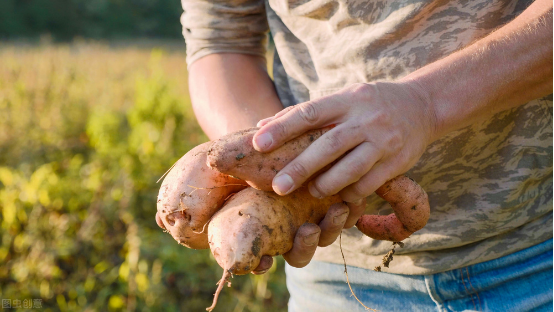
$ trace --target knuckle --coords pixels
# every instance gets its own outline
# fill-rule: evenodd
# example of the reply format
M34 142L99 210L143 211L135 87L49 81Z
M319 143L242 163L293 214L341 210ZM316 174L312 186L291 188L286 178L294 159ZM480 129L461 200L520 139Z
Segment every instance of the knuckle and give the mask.
M389 112L384 109L379 109L372 112L372 116L371 121L375 124L380 126L381 127L385 127L388 129L393 129L389 126L393 124L394 120L394 119L390 112Z
M389 132L389 136L387 142L387 146L388 146L390 150L397 152L403 148L404 144L404 138L400 131L396 130L397 131L393 131Z
M287 126L282 122L277 122L273 124L274 129L274 133L275 133L277 138L286 138L287 134Z
M342 131L338 129L334 130L336 131L331 131L328 135L324 136L326 140L326 143L329 149L329 152L332 153L340 149L343 144L344 140L342 137Z
M351 202L347 203L349 210L352 214L361 213L364 209L365 211L366 202L366 198L364 197Z
M363 162L358 160L359 161L352 161L352 162L348 164L348 174L351 178L351 183L358 181L368 170Z
M311 124L316 124L319 118L319 113L314 102L307 102L302 105L298 107L298 111L301 118L308 124L313 125Z
M286 114L293 109L294 109L294 106L290 106L285 108L279 113L277 114L281 116Z
M364 187L362 183L358 182L353 184L352 184L349 190L350 192L350 196L351 198L356 200L360 198L363 198L367 196L366 192L366 188Z
M350 86L354 94L358 94L359 92L364 91L367 87L368 86L364 83L355 83Z
M392 168L394 167L394 163L392 162L387 162L382 164L379 169L382 169L379 171L379 175L377 175L373 181L370 186L371 187L376 190L376 189L397 176L398 176ZM366 187L366 189L368 188L370 187ZM369 180L368 183L369 185Z
M331 189L329 189L323 186L322 181L321 183L320 179L314 179L312 183L312 187L323 197L325 197L332 194L328 194L333 190Z
M309 172L303 164L296 162L295 162L291 164L287 171L293 175L294 177L299 178L304 180L308 178L309 176Z

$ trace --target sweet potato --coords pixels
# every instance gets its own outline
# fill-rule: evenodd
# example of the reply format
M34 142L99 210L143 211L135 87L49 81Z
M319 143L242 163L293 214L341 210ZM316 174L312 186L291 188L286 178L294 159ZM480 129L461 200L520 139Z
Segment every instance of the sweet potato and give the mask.
M285 253L291 249L296 232L301 225L307 222L318 224L323 218L331 205L341 201L338 196L334 196L318 199L311 196L305 186L288 195L282 197L274 193L247 188L235 194L227 201L222 209L216 213L208 226L208 234L210 247L218 263L232 274L247 274L257 267L259 263L259 258L263 255L275 256Z
M156 221L159 226L167 230L177 242L193 249L204 249L209 248L205 226L216 211L219 210L229 195L244 189L248 185L243 181L233 178L207 167L206 162L207 153L210 143L204 143L191 150L177 161L165 178L160 189L157 201Z
M376 194L381 197L389 203L393 209L394 213L385 216L371 215L362 215L355 225L364 234L374 239L381 240L387 240L395 242L399 242L407 238L413 233L423 228L426 224L430 215L430 208L426 192L413 180L405 176L399 176L388 181L377 190Z
M259 128L251 128L228 134L213 142L208 152L207 161L208 166L213 169L245 181L251 186L257 189L267 191L273 191L272 186L272 181L276 174L288 164L291 160L295 158L313 142L327 132L330 128L319 129L310 131L305 134L285 143L283 146L269 153L261 153L255 150L252 143L252 139L254 135Z
M342 201L338 196L333 196L322 199L317 199L311 196L306 187L303 187L286 196L280 196L274 193L248 188L241 191L234 195L227 201L222 209L215 214L208 227L208 231L210 248L218 264L223 268L224 272L214 299L214 304L207 310L211 311L215 306L219 293L230 275L236 274L238 275L247 274L258 266L263 255L275 256L288 252L292 247L295 235L299 227L306 222L317 224L323 219L329 207L334 203Z
M216 260L224 271L214 298L214 304L206 310L210 311L215 307L219 294L231 274L241 275L249 273L259 265L262 255L274 256L284 254L292 248L295 235L299 227L306 222L318 224L324 217L330 205L342 201L338 195L317 199L311 196L306 187L302 187L287 196L279 196L274 193L248 188L233 195L225 204L223 208L214 215L208 226L208 236L210 248ZM390 203L395 213L386 216L364 215L359 219L357 226L363 233L375 239L399 242L424 226L429 218L429 207L426 194L420 186L411 179L404 176L400 176L387 182L375 192Z

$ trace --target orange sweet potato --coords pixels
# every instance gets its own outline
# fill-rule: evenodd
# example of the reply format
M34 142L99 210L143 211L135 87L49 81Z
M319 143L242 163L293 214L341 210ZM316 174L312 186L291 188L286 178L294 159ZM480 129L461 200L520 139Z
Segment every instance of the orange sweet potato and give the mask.
M257 189L267 191L273 191L272 186L272 181L276 174L288 164L291 160L295 158L313 142L327 132L330 128L319 129L310 131L305 134L285 143L283 146L269 153L261 153L255 150L252 143L252 139L254 135L259 128L251 128L228 134L213 142L208 152L207 163L209 167L218 171L246 181L251 186Z
M230 195L247 187L245 182L213 170L207 167L206 160L209 143L204 143L191 150L181 158L177 162L164 179L159 192L157 203L156 221L158 225L169 232L177 242L193 249L204 249L209 248L205 227L213 214L219 210L225 201Z
M275 256L288 252L292 247L295 235L299 227L306 222L318 224L324 217L331 204L342 201L338 196L333 196L322 199L317 199L311 196L305 186L288 195L282 197L274 193L248 188L236 193L227 201L222 209L215 214L208 227L208 231L210 248L217 262L224 270L223 276L215 295L212 307L208 308L209 312L215 305L219 294L229 275L238 274L236 275L248 274L259 265L262 255Z
M362 215L355 226L364 234L374 239L381 240L387 240L395 242L399 242L407 238L413 233L423 228L426 224L430 215L430 208L426 192L413 180L405 176L400 176L388 181L376 191L376 194L388 202L393 209L394 213L385 216L371 215Z

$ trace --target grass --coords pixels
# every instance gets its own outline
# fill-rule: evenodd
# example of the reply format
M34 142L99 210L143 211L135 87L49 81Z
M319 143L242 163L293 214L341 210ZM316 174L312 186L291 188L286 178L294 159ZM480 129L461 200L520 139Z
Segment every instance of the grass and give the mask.
M131 45L77 42L67 45L0 44L0 219L1 224L0 267L0 298L15 300L40 299L44 311L160 311L199 311L210 305L215 287L222 271L207 250L195 251L180 246L154 224L155 201L159 185L155 182L177 159L193 147L207 140L194 118L189 100L184 49L178 44L152 46L151 44ZM222 311L280 311L285 309L288 296L284 283L283 260L279 259L273 271L263 276L234 277L232 289L224 289L218 308Z

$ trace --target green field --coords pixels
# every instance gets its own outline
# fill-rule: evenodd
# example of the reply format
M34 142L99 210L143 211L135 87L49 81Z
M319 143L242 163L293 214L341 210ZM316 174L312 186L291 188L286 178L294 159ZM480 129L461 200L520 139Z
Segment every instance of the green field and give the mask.
M0 45L0 208L1 212L0 279L0 298L18 301L40 299L44 311L201 311L211 304L214 290L222 272L208 250L196 251L180 246L155 224L157 180L177 159L193 147L207 140L195 120L188 95L185 56L182 45L109 46L99 43L77 42L69 45ZM285 311L288 295L284 282L283 262L280 257L273 271L262 276L241 276L233 278L233 288L225 288L218 306L220 311Z

